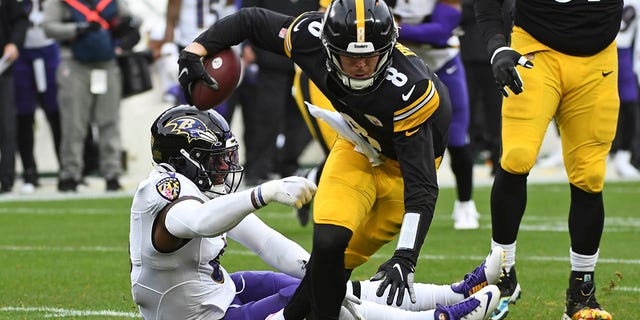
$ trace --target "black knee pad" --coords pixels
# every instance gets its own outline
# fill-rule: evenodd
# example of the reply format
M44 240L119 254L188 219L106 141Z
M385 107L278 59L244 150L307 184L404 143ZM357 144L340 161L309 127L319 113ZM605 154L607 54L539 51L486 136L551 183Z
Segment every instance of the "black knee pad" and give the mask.
M318 259L336 257L336 255L344 256L344 252L352 236L352 231L344 227L335 225L323 224L318 224L314 226L313 243L313 250Z

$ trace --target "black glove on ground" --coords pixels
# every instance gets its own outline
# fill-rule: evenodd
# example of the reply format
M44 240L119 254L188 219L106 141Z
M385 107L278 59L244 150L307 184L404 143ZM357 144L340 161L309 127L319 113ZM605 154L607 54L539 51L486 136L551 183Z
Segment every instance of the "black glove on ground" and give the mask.
M375 281L384 279L378 288L376 293L378 297L381 297L388 286L392 286L387 297L387 304L391 306L397 291L398 295L395 305L400 306L404 300L405 289L408 290L410 299L414 304L416 300L415 292L413 287L415 267L415 261L410 257L414 256L410 250L396 250L393 256L387 261L380 266L377 272L370 280Z

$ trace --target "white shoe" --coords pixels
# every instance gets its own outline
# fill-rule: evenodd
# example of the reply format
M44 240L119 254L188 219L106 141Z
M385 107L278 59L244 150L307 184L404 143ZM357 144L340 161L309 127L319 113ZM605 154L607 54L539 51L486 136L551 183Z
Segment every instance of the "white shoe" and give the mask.
M20 192L26 194L30 194L34 193L35 189L35 188L34 184L30 183L24 183L21 188Z
M434 319L465 320L482 320L489 319L493 311L497 307L500 297L500 291L496 285L488 285L480 290L476 293L458 303L448 306L443 306L438 304L434 314Z
M547 168L562 167L563 165L563 155L561 150L558 150L547 156L538 160L537 166L541 168Z
M640 179L640 173L630 162L631 156L631 152L626 150L617 150L613 158L613 163L615 167L617 174L622 178L636 179Z
M452 215L454 222L454 229L458 230L471 229L479 229L479 224L478 220L480 215L477 211L474 200L472 200L461 202L456 200L454 204L454 209Z

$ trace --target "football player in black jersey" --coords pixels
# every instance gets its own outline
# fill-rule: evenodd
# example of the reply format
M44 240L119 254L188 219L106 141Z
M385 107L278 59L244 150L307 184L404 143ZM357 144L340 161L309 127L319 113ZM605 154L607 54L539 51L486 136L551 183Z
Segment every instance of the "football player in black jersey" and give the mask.
M390 8L382 0L336 0L331 3L326 13L308 12L294 18L258 8L247 8L220 20L201 35L180 54L180 82L188 97L191 83L199 79L213 80L204 71L201 59L247 39L255 46L287 56L296 63L332 103L338 113L325 112L324 117L339 126L340 137L336 140L327 159L314 202L314 221L313 248L306 275L291 303L285 308L284 317L288 319L301 319L310 315L322 319L337 319L345 292L345 282L351 270L367 261L378 249L399 235L398 245L394 255L381 265L373 279L380 280L379 296L386 294L388 304L400 305L404 299L416 300L413 285L414 272L419 253L432 220L438 191L436 170L440 163L446 144L451 112L447 89L424 63L412 52L396 42L397 30Z
M492 246L502 246L507 254L507 277L502 282L504 302L492 319L505 318L509 302L516 300L520 292L514 269L517 233L525 210L527 176L534 164L550 121L555 117L559 130L571 197L568 221L571 245L570 250L571 271L563 320L600 319L611 319L611 315L600 306L595 297L594 274L604 222L603 191L607 157L616 130L619 102L617 86L618 72L615 38L620 28L623 0L536 0L516 1L514 12L514 26L511 36L511 45L506 43L499 0L475 0L476 18L487 42L494 75L500 89L505 96L502 109L502 151L500 165L496 173L491 195L492 227Z

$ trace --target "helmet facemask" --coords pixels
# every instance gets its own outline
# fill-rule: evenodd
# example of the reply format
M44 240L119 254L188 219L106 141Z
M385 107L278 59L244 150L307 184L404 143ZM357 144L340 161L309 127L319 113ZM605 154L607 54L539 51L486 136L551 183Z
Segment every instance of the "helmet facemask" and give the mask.
M188 151L182 148L179 152L183 155L177 159L182 165L178 171L181 172L191 179L202 192L209 198L214 198L218 196L235 192L238 188L243 175L243 167L239 164L238 145L235 138L226 140L226 146L222 146L223 142L218 142L210 149L195 147Z
M359 55L349 51L343 51L333 47L323 38L328 57L327 62L328 71L345 87L354 91L363 91L360 93L366 93L376 89L384 78L384 74L392 61L390 54L394 44L390 44L383 52L379 53L376 51ZM368 78L351 78L343 69L340 60L340 55L356 58L369 58L377 56L379 57L375 70ZM350 46L357 46L362 44L351 43ZM372 43L366 43L365 46L372 46ZM368 90L364 89L371 88Z
M369 0L339 0L332 3L325 14L322 27L321 39L327 54L327 68L334 79L346 89L355 94L365 94L374 90L381 84L385 77L387 69L392 61L391 56L398 34L398 30L390 10L383 1ZM378 61L373 73L365 78L352 78L342 67L340 56L345 56L353 58L368 58L378 56ZM364 13L355 13L358 11L364 11Z
M171 108L158 117L151 128L152 137L151 142L153 159L156 164L164 163L168 164L195 184L200 191L210 198L234 192L238 189L242 179L244 168L239 164L238 143L231 131L227 122L220 114L213 110L201 111L192 106L182 105Z

